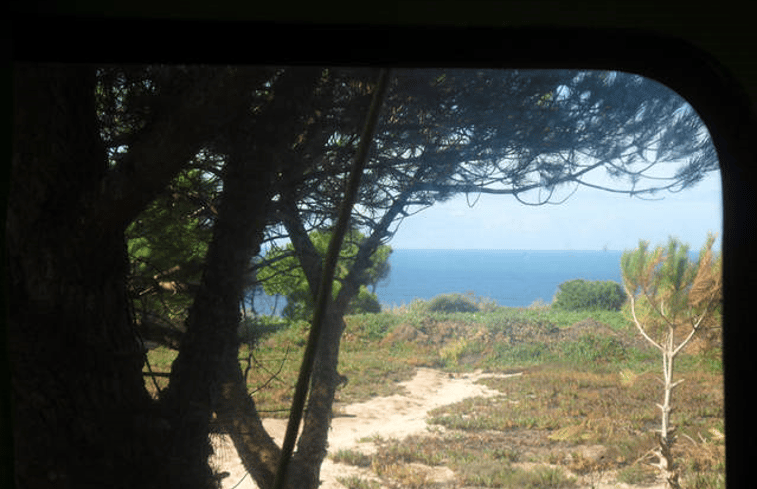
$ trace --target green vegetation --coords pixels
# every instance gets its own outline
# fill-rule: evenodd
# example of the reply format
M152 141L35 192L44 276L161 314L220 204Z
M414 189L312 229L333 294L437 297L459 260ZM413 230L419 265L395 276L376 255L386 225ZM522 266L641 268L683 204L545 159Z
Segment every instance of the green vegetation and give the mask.
M413 437L403 440L373 440L380 446L376 454L366 455L356 451L341 451L331 457L337 461L371 469L377 476L405 487L435 487L423 471L408 463L451 467L459 484L486 487L575 487L575 476L602 468L576 455L584 445L607 445L618 482L643 483L655 477L644 464L636 463L653 441L654 411L648 408L661 392L653 374L658 362L652 349L638 340L636 331L620 312L605 311L600 315L542 309L499 308L489 312L420 314L421 303L406 311L348 316L339 370L351 380L337 395L337 406L398 392L397 382L409 379L418 365L457 371L475 367L500 372L526 369L524 376L503 380L492 379L484 381L504 395L489 399L471 399L433 411L429 423L447 428L443 435ZM722 487L723 441L715 434L723 432L722 372L702 370L697 355L682 356L679 369L688 373L689 381L678 390L680 408L675 417L684 437L706 441L681 445L678 452L694 462L682 472L686 480L696 481L696 487ZM307 331L307 323L276 323L260 330L253 360L246 345L240 351L240 361L245 368L248 360L254 362L247 379L249 388L264 416L285 416ZM149 354L154 371L168 371L173 356L169 350L156 349ZM376 482L350 477L347 487L376 487ZM551 446L550 453L538 453Z
M427 309L429 312L450 313L460 312L464 313L469 312L475 312L479 310L478 306L473 301L462 295L458 294L438 295L428 302Z
M186 312L193 299L193 289L199 282L212 231L211 224L211 203L216 193L217 179L211 178L207 172L191 168L181 172L170 182L166 191L153 201L126 229L127 246L131 267L128 285L129 294L133 301L135 315L143 333L148 333L154 327L174 328L186 319Z
M468 437L456 434L440 437L411 436L401 441L380 439L376 440L379 449L372 458L371 468L382 478L396 481L400 487L410 487L427 488L436 487L421 466L447 466L455 472L455 479L458 484L465 486L511 488L566 488L575 487L575 481L560 468L544 466L527 469L517 466L518 454L491 435L483 435L474 440Z
M401 392L399 382L411 379L418 366L458 372L480 368L495 373L525 372L520 376L503 379L491 378L480 381L501 394L490 398L472 398L429 412L430 433L399 439L370 438L377 451L367 454L354 449L331 454L333 461L370 469L376 480L350 476L341 481L349 488L373 488L382 485L423 488L440 487L428 472L435 467L448 467L455 474L450 486L521 488L586 487L603 477L620 482L643 485L655 480L656 472L643 461L655 441L653 430L659 426L653 406L663 391L654 373L660 368L658 354L640 335L622 311L569 311L541 305L533 308L478 307L475 312L431 312L431 304L455 303L447 296L426 302L418 301L401 309L374 314L358 314L345 317L347 326L342 344L339 369L350 381L337 392L335 412L344 405ZM681 480L691 488L723 488L724 448L723 378L720 364L706 359L719 357L717 345L708 350L683 351L676 368L688 378L676 391L677 410L672 416L683 442L676 445L673 453L682 461ZM277 321L249 324L248 332L255 335L254 350L243 344L239 356L243 371L251 364L247 377L248 388L264 417L286 417L308 329L307 322ZM174 353L159 347L148 354L154 371L168 371ZM487 304L487 300L459 294L470 304ZM600 445L602 457L591 456L589 450Z
M293 245L289 243L283 248L273 248L267 252L263 260L264 265L257 270L257 277L268 295L282 295L288 300L281 316L291 320L311 320L314 308L314 298L307 280L305 272L300 264ZM391 247L382 244L371 256L370 265L363 274L363 282L356 297L351 300L347 310L347 314L380 312L380 305L375 293L368 290L368 286L374 286L389 275L388 257L391 253ZM335 298L341 287L341 281L347 276L353 265L359 248L367 238L357 230L351 230L345 237L340 254L339 262L335 271L332 293ZM332 236L332 232L320 231L312 231L308 236L318 254L324 256Z
M613 281L586 281L579 278L561 283L552 307L559 309L570 310L605 310L616 311L620 310L627 298L626 294L621 285Z
M703 124L678 95L653 80L617 72L548 70L391 70L391 90L382 95L388 76L384 69L378 82L373 67L137 65L32 65L14 66L13 182L9 196L7 255L12 308L9 313L11 358L25 359L12 380L29 391L14 398L19 432L34 448L17 450L18 486L40 486L39 474L53 474L59 483L95 487L114 479L126 488L164 485L209 487L216 482L207 460L207 422L215 410L237 413L240 424L259 426L258 413L241 408L247 404L237 372L227 368L238 353L259 406L277 408L287 395L304 328L296 322L286 329L242 328L261 348L238 350L239 299L255 281L250 268L269 244L291 241L311 287L298 285L280 292L293 298L290 318L304 318L322 266L309 232L329 230L342 209L351 213L351 224L366 234L355 261L330 307L313 377L310 406L331 406L343 316L360 287L371 283L364 266L407 216L456 195L489 192L508 194L535 191L537 205L549 202L558 187L586 181L591 172L612 171L614 184L605 189L632 195L667 189L683 190L717 167L717 158ZM425 336L436 340L473 323L448 316L439 335L433 319L419 319L425 331L413 340L382 345L379 365L366 370L365 377L387 386L409 363L475 363L469 353L485 354L486 338L472 338L439 358L439 343L419 341ZM145 403L135 334L181 352L173 363L171 392L158 403ZM294 457L292 472L306 478L298 486L316 488L315 473L326 447L328 410L311 409L315 423L306 423L298 447L313 457ZM236 437L246 465L264 487L276 446L268 436ZM347 176L368 156L355 201L344 191ZM365 124L371 98L386 115L380 124ZM348 348L357 358L378 347L370 343ZM377 310L367 290L362 291L361 310ZM414 332L401 323L386 333L399 337ZM357 381L359 396L383 390ZM655 157L640 169L633 155ZM82 469L81 461L95 454L98 461ZM516 327L502 334L519 338ZM363 152L370 140L375 150Z
M622 469L618 473L618 481L628 484L650 484L655 482L655 475L651 470L640 465L632 465Z
M463 312L461 313L472 312L477 312L479 308L472 298L472 297L459 294L443 294L435 297L428 302L426 309L429 312L448 313Z
M364 480L359 477L355 476L351 476L347 477L338 478L337 480L348 489L377 489L381 486L377 481L368 481Z
M371 457L362 453L362 452L355 450L340 450L331 456L332 460L339 463L344 463L355 466L362 467L369 467L371 464Z

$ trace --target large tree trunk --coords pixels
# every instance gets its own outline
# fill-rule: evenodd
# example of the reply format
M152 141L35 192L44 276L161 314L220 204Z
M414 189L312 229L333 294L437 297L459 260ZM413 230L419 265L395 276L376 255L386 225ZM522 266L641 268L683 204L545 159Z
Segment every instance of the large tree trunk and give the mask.
M272 163L265 167L246 159L244 152L232 151L227 161L222 202L199 291L190 310L178 357L173 363L169 387L162 398L162 404L172 424L171 452L178 462L171 466L172 480L184 488L199 480L210 480L212 475L207 462L211 449L208 438L211 414L217 410L222 390L222 368L230 362L237 362L239 345L238 332L241 300L246 272L254 255L259 251L271 191Z
M107 170L106 154L100 144L94 106L95 70L90 67L17 66L14 75L14 142L6 235L9 281L9 355L11 363L16 484L20 487L148 487L156 463L153 440L160 435L160 423L153 414L141 373L143 354L132 327L125 286L128 264L122 230L102 228L87 219L97 192L97 183Z
M271 70L218 69L205 71L171 85L172 72L166 68L167 85L160 90L161 98L148 122L129 143L128 157L109 168L96 117L96 69L89 66L18 65L14 72L14 141L6 235L9 282L9 355L11 362L16 481L20 487L168 487L174 483L171 467L186 463L170 459L170 426L146 393L142 377L143 351L133 327L126 291L128 264L123 231L129 223L177 173L204 142L217 137L248 112L252 89L270 77ZM199 452L206 443L185 451Z
M210 449L208 434L211 414L216 411L222 389L222 368L231 361L236 363L239 350L239 310L245 273L251 259L259 249L266 217L266 208L270 198L271 168L260 168L245 160L238 154L231 154L227 162L227 177L224 182L223 200L207 259L207 264L200 287L187 319L187 331L183 336L178 356L172 366L169 388L165 392L162 402L172 424L171 452L178 462L171 467L174 481L185 487L198 480L210 479L210 469L207 462Z
M248 391L238 363L234 357L232 366L230 361L224 365L223 371L224 379L222 385L220 401L216 412L218 424L230 435L242 463L260 488L268 488L272 486L281 452L279 447L264 428L260 417L253 400Z
M263 428L252 399L247 394L237 359L239 346L238 329L243 286L253 257L259 252L273 192L274 177L288 163L281 158L298 133L298 116L313 93L321 70L310 68L301 70L287 70L274 85L274 97L251 126L241 122L230 136L223 195L201 284L188 318L186 332L183 336L178 357L173 364L169 387L162 398L163 409L172 421L171 454L178 461L170 467L173 480L188 485L199 480L212 480L207 458L211 450L208 439L209 427L212 413L217 413L221 423L228 427L248 471L263 485L268 485L272 480L279 454L278 448Z
M253 214L267 215L259 209L268 204L270 186L265 177L251 180L251 166L232 156L229 160L229 168L238 174L226 178L223 202L217 226L225 222L237 231L215 236L207 262L207 269L216 271L213 276L206 276L188 320L179 355L172 370L171 386L165 396L165 407L176 412L174 424L188 428L176 434L173 445L177 458L192 460L192 464L175 470L178 477L189 482L193 476L183 475L197 466L207 467L207 434L211 412L216 412L219 424L227 429L246 468L260 487L271 487L281 451L264 429L254 404L247 392L237 359L238 340L236 336L241 283L234 283L243 276L252 254L259 250L260 241L241 238L246 234L262 232L261 221L254 221ZM318 357L313 376L308 415L297 455L290 466L287 486L294 488L316 488L319 484L319 470L325 454L333 400L337 382L336 370L340 340L344 327L343 316L347 301L339 301L339 307L330 307L326 328L320 343ZM315 69L287 70L275 86L273 102L255 124L257 146L239 150L235 156L246 155L263 164L263 175L272 176L272 172L301 171L302 164L290 152L292 135L302 137L313 128L297 126L321 74ZM320 274L320 259L316 253L308 253L308 259L302 261L310 279ZM299 232L290 233L293 240L308 239L300 221ZM290 127L283 135L279 133L284 124ZM192 447L193 452L181 451L184 446ZM195 450L205 441L205 450ZM277 162L277 166L269 167L266 162ZM349 287L353 296L358 287Z

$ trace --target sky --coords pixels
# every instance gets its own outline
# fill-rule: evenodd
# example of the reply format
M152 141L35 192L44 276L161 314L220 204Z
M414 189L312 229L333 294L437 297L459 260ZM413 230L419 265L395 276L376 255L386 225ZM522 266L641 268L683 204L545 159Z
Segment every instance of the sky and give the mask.
M690 250L698 250L704 244L708 231L719 234L714 249L720 249L722 230L722 192L719 172L711 172L705 179L689 189L676 193L663 192L657 195L663 199L651 201L584 187L580 188L564 203L558 205L526 206L511 196L482 195L471 208L463 195L444 203L437 204L405 219L389 244L393 249L498 249L521 250L626 250L635 248L642 238L653 246L665 244L671 235L690 245Z

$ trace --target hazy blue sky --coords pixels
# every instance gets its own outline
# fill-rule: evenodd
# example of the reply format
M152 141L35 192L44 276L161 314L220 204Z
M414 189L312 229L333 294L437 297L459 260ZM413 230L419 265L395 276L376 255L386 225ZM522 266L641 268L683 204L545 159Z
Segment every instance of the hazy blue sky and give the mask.
M520 249L545 250L622 250L635 248L640 238L647 240L653 245L662 244L673 235L697 250L703 245L708 231L717 232L719 237L714 247L720 248L722 227L722 196L719 172L712 172L706 179L690 189L677 193L662 192L658 195L662 200L648 201L584 187L580 188L565 202L559 205L527 206L520 203L511 196L482 195L473 208L468 206L465 195L434 206L404 220L389 245L396 249Z

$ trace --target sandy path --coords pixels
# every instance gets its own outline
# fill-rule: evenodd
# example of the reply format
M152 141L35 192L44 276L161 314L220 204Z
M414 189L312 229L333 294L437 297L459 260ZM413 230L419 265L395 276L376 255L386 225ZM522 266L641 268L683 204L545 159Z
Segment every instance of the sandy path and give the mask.
M521 374L487 374L477 371L472 373L451 375L437 370L420 368L414 378L401 384L405 389L405 393L371 400L346 406L340 415L332 420L332 430L329 436L329 453L334 453L341 449L353 448L367 454L376 449L371 441L359 441L377 434L385 439L394 438L402 439L408 435L425 432L427 427L425 420L428 412L435 408L457 402L470 397L488 397L499 393L475 382L484 377L513 377ZM218 436L214 443L216 447L216 459L222 471L228 471L230 475L223 480L223 489L252 489L257 487L243 468L228 436ZM335 479L355 474L369 476L369 470L334 463L327 458L321 468L322 489L344 489ZM264 425L270 434L281 444L286 428L286 419L265 419Z

